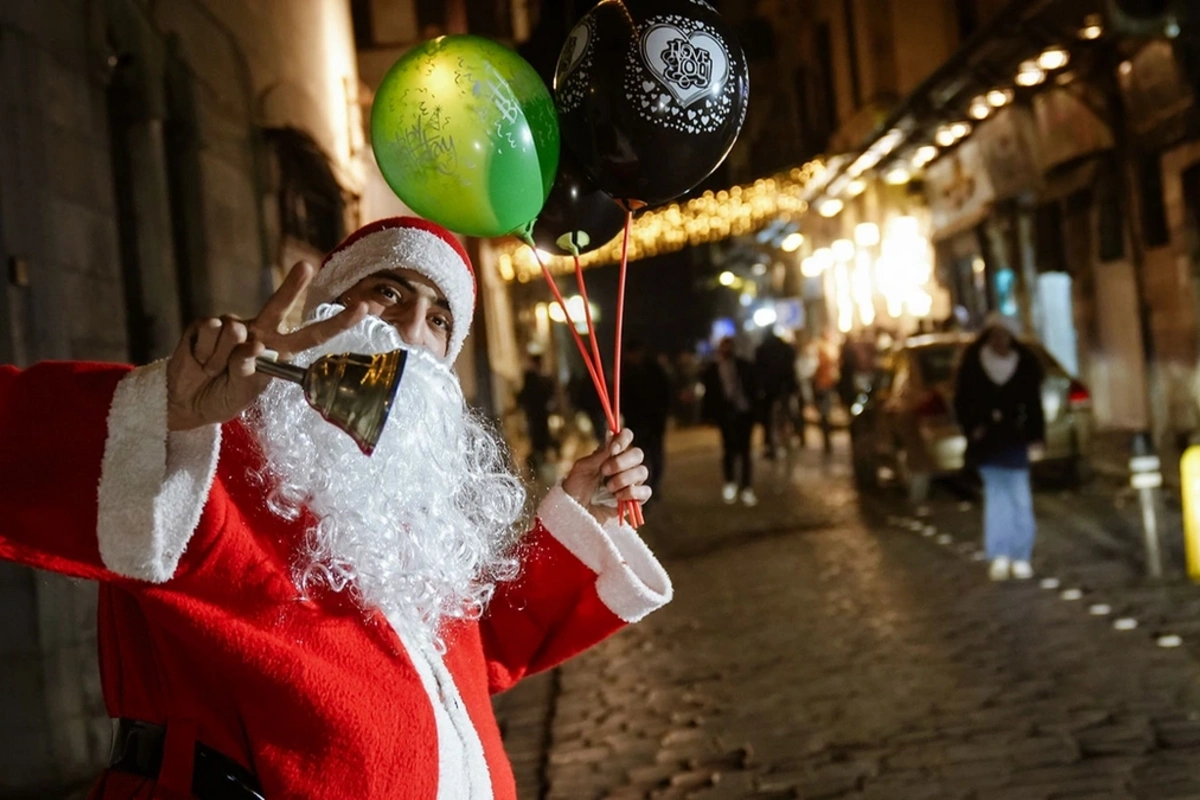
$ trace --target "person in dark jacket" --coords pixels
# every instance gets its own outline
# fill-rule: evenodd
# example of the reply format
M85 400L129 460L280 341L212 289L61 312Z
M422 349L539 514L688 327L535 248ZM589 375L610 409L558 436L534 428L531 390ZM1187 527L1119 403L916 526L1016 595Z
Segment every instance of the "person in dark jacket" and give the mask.
M754 364L735 355L733 338L725 338L718 345L716 360L705 370L702 382L704 386L703 415L705 420L718 426L722 435L724 487L723 498L727 504L733 504L740 497L745 506L755 506L758 501L752 487L751 440L755 416L754 405L757 395ZM735 471L736 464L741 465L739 482Z
M622 409L624 425L635 432L645 456L645 464L649 471L648 483L658 497L665 463L664 441L672 400L672 384L670 376L661 364L647 349L644 343L632 339L625 347L622 381Z
M523 385L516 398L527 419L527 430L531 448L528 458L528 467L536 474L546 462L547 454L554 446L549 421L551 410L555 397L555 388L552 380L542 373L542 359L540 355L533 355L530 359L530 364L523 377Z
M796 349L773 332L769 331L755 353L755 364L763 411L764 455L767 459L782 457L785 449L789 444L788 420L790 411L799 391L795 365L796 359Z
M958 421L968 441L966 461L980 472L984 487L985 509L984 524L986 551L991 564L990 577L995 580L1032 578L1031 559L1036 529L1030 478L1031 448L1040 448L1046 435L1041 393L1043 371L1034 352L1017 340L1018 330L1015 320L996 314L989 317L979 337L964 351L957 377L955 408Z

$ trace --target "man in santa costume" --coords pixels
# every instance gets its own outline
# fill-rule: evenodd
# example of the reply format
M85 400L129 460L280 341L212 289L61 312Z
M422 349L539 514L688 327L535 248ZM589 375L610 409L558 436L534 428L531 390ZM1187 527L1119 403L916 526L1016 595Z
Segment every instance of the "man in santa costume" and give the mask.
M495 433L470 413L451 367L471 324L476 289L469 258L451 233L422 220L397 217L354 233L317 270L300 264L254 320L210 319L192 325L169 360L134 369L108 364L42 363L23 371L0 366L0 558L100 582L99 647L105 701L116 726L113 759L92 794L101 798L513 798L516 790L488 698L529 674L552 667L669 601L671 582L649 550L601 498L646 501L646 470L627 430L581 461L541 504L530 532L517 527L526 500ZM389 351L403 346L410 354L384 435L371 458L304 404L299 387L255 374L255 359L268 348L302 366L324 353ZM284 333L282 322L307 289L306 326Z

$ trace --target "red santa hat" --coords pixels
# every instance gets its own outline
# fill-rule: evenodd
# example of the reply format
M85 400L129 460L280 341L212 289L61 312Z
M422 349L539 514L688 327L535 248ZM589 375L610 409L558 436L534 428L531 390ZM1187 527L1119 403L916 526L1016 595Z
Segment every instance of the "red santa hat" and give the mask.
M447 298L453 318L453 323L446 361L453 363L460 351L471 326L475 304L476 286L473 268L469 256L455 235L437 224L415 217L393 217L370 223L352 234L327 255L309 288L305 309L306 317L317 305L336 301L341 294L364 278L379 272L398 269L412 270L431 280Z

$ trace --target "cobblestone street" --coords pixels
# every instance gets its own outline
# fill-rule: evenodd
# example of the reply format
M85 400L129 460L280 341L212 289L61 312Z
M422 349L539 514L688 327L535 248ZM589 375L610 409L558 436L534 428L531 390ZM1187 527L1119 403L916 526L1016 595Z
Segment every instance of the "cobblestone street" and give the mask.
M979 506L969 497L940 493L927 519L907 517L897 494L884 491L860 500L841 449L828 462L813 448L782 462L756 461L760 507L722 505L715 434L691 431L673 436L663 496L648 512L647 539L663 559L676 584L675 603L554 673L528 682L497 702L523 793L527 798L874 798L880 800L1071 800L1200 798L1200 678L1194 640L1200 640L1200 592L1176 580L1152 587L1140 578L1138 534L1111 485L1098 484L1079 494L1050 489L1039 494L1038 579L1026 583L990 584L979 560ZM1182 637L1183 648L1158 646L1167 633Z

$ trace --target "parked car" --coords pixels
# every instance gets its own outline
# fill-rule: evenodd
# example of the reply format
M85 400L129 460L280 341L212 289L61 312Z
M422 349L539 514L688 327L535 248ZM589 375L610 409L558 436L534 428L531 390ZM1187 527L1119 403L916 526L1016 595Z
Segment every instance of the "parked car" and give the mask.
M855 475L861 485L875 485L881 467L889 467L902 485L910 486L913 474L923 472L935 477L956 473L963 469L967 442L953 415L953 398L957 366L965 350L975 337L965 334L937 334L912 337L881 357L871 386L861 392L851 409L851 430ZM1045 375L1042 394L1046 423L1045 451L1038 455L1039 464L1061 469L1076 483L1086 479L1087 458L1093 427L1091 396L1086 386L1074 378L1036 341L1024 341L1040 361Z

